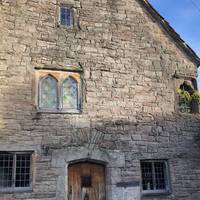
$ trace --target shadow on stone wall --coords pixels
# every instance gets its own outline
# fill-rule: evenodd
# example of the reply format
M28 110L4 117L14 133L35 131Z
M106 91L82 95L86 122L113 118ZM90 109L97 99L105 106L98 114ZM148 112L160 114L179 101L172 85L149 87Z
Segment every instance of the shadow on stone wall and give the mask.
M141 158L152 158L152 155L158 158L180 157L200 158L199 152L200 148L199 139L200 135L200 123L193 115L181 116L155 117L152 116L148 118L138 117L135 123L127 120L107 120L83 122L81 118L77 121L79 119L71 119L70 122L61 118L57 120L58 124L53 125L50 132L48 131L49 127L43 126L43 135L41 142L43 153L48 155L52 151L56 149L60 149L71 146L81 147L82 146L86 147L92 151L93 149L97 148L113 150L119 150L123 152L131 152ZM38 128L36 124L40 126L41 119L35 120L36 130ZM140 116L145 115L141 113Z

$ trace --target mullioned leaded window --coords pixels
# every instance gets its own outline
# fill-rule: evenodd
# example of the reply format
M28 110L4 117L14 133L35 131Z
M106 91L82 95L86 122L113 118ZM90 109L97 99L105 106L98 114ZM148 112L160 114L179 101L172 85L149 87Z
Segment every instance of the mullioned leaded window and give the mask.
M19 152L0 152L0 191L6 191L22 189L30 188L31 186L31 153Z
M38 107L39 111L62 112L76 113L80 112L81 92L81 83L80 74L75 72L56 71L42 70L37 72L39 77L38 80L39 87L38 88Z
M156 193L169 192L169 178L168 165L166 160L143 160L145 161L141 161L141 165L142 183L142 189L144 193Z

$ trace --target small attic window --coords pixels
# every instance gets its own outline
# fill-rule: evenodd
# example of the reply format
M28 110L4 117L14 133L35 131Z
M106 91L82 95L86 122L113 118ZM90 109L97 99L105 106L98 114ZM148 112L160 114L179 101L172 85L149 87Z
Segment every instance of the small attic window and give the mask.
M193 80L185 80L180 86L177 90L178 98L179 111L183 113L198 113L199 111L199 110L200 94L196 89L196 81L195 79Z
M73 10L72 8L67 6L61 5L60 8L59 15L59 19L60 25L64 26L65 27L72 27L73 25Z

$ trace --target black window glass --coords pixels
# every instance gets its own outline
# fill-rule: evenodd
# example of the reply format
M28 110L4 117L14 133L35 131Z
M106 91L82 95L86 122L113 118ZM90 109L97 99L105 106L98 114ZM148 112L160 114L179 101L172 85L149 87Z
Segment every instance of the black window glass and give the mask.
M169 189L169 180L167 170L167 161L159 160L151 160L149 161L142 161L141 164L142 182L142 189L145 191L150 191L150 190L154 191L158 190L161 191L165 191Z
M18 187L28 187L30 182L30 156L25 154L21 154L16 156L16 177L15 186Z
M31 174L30 170L31 162L31 154L23 153L17 153L11 152L13 153L4 152L0 152L0 189L14 188L25 187L30 187L30 178Z
M11 187L12 185L12 178L13 162L13 155L8 153L1 153L0 156L0 188L4 188Z

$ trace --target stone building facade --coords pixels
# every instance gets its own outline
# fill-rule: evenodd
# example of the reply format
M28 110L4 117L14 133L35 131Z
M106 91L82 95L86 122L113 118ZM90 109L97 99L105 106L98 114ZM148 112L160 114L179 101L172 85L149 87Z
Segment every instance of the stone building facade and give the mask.
M199 116L195 114L180 113L178 109L178 101L176 90L185 81L194 81L200 60L195 54L150 5L146 0L1 0L0 11L0 158L0 200L70 200L69 193L69 166L79 163L94 163L105 166L105 196L92 200L161 200L198 200L200 195L200 127ZM46 98L40 91L42 87L41 78L50 76L55 79L59 92L64 75L73 77L77 81L78 87L74 94L78 96L75 109L68 109L68 103L61 103L62 93L58 92L56 99L52 100L53 105L56 100L58 108L52 109L41 109ZM21 175L17 178L17 168L24 167L17 162L25 159L30 165L28 179L25 185L15 183L25 177ZM66 27L60 20L61 6L69 9L70 25ZM141 168L145 166L151 171L144 172L143 177ZM159 163L161 167L160 178L156 170ZM8 157L11 161L11 168L6 164ZM12 175L5 178L6 170ZM162 188L157 182L164 185L163 190L156 190ZM54 98L47 91L46 96ZM85 196L81 200L89 198ZM8 187L4 186L5 181Z

